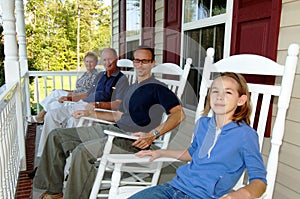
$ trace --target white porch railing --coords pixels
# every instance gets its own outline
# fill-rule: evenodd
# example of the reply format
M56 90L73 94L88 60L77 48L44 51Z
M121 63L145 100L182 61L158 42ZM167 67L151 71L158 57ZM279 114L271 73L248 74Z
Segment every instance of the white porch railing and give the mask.
M26 135L28 125L25 118L31 114L30 109L31 103L29 102L30 94L34 96L33 102L37 104L54 89L62 89L71 90L75 89L76 80L78 75L81 75L82 71L30 71L22 77L20 83L20 88L17 82L9 85L5 85L0 88L0 198L14 198L15 195L19 171L25 169L23 164L25 151L22 151L25 143L19 143L24 142L24 138ZM17 108L17 103L18 99L21 99L22 109L20 114ZM28 89L29 77L34 77L33 86L29 86L33 89ZM20 128L24 130L25 134L20 140ZM18 121L24 121L23 125L18 126ZM37 109L38 113L41 110Z
M57 89L72 90L76 89L76 81L78 76L83 75L81 74L85 71L29 71L28 74L29 77L34 77L33 83L34 87L30 89L30 94L33 95L33 100L32 102L37 104L37 111L39 114L40 110L40 106L39 105L42 100L48 95L49 95L52 90Z
M19 146L18 125L17 121L19 117L22 117L22 115L17 115L16 103L17 101L16 95L18 90L18 85L16 83L11 85L7 85L3 92L0 95L0 188L0 198L14 198L14 195L17 183L18 175L21 163L22 153Z

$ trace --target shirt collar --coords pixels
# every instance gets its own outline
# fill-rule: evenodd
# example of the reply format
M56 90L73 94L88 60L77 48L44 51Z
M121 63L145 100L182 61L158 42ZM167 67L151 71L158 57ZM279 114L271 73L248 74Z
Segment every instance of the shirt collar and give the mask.
M115 77L120 73L120 69L118 67L117 70L111 75ZM104 75L106 75L107 71L104 71Z
M238 124L237 122L232 121L222 127L221 129L222 131L226 131L231 129L236 128L242 125L245 125L245 121L244 123L243 121Z

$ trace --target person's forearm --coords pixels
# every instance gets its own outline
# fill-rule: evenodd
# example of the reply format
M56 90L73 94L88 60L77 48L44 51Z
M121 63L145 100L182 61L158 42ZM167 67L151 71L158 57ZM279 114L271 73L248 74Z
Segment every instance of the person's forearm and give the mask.
M96 104L95 108L98 108L110 110L118 110L118 108L122 101L120 100L115 100L117 101L107 102L98 102L94 103Z
M177 127L177 125L181 123L185 118L186 117L184 112L181 106L179 105L171 109L170 113L166 121L158 126L159 127L155 128L158 132L159 130L160 135L162 135L167 132Z
M118 121L121 117L123 113L118 111L116 112L101 112L95 111L97 112L93 112L96 114L92 117L96 117L98 119L114 122Z
M68 100L73 101L75 101L76 102L80 100L84 100L87 96L89 94L85 93L76 93L72 92L69 96L68 94L68 98L71 98Z
M239 191L243 191L243 189L247 191L250 195L250 198L257 198L261 197L264 192L265 192L266 188L266 184L261 180L253 180L253 181L244 187L238 190Z
M181 151L177 150L160 150L161 157L168 157L177 159L183 161L191 161L192 158L191 157L188 151L189 150L182 150L184 151L180 150Z

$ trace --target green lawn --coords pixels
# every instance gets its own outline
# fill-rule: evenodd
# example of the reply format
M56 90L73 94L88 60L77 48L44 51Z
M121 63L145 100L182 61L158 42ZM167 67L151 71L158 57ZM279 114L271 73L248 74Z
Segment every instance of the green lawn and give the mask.
M76 83L77 77L75 76L73 76L70 78L66 76L65 75L62 79L60 76L53 77L55 78L55 81L53 83L53 78L52 76L48 76L46 79L46 83L45 84L45 79L44 77L40 77L38 78L39 96L39 101L43 100L44 99L46 94L44 90L45 87L48 95L51 91L55 89L74 90L76 89ZM34 96L35 87L36 85L35 80L34 82L30 84L31 98L32 103L36 103L37 97L38 96Z
M61 77L62 76L58 76L52 77L54 76L40 77L38 79L38 84L37 86L35 80L29 85L30 91L30 100L32 109L32 114L36 113L36 104L38 99L39 103L41 101L45 98L45 96L50 94L54 89L59 90L57 89L71 90L75 90L76 88L76 81L81 74L82 76L82 72L78 73L70 78L69 76L65 76ZM39 90L39 95L35 97L35 87L38 86ZM98 66L95 68L99 70L97 71L101 71L104 70L104 66ZM46 92L45 94L45 89L43 88L46 88Z

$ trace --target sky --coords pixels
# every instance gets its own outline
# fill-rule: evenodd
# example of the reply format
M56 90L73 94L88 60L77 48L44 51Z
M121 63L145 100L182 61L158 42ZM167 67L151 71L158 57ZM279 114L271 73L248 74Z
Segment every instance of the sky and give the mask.
M111 0L104 0L104 4L107 5L111 5Z

